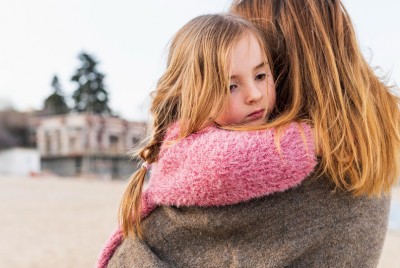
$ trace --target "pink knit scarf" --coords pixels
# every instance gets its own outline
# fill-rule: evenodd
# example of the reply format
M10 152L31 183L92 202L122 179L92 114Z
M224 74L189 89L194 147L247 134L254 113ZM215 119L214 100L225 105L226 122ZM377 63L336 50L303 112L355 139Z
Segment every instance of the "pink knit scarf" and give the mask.
M310 126L306 124L291 123L281 134L278 149L276 143L275 130L245 131L232 131L222 130L214 126L209 127L191 135L184 139L170 144L164 141L172 141L177 138L179 131L179 126L175 124L171 126L167 132L159 154L159 160L153 164L148 189L143 193L142 206L142 216L147 217L157 206L220 206L234 204L247 201L251 199L286 190L299 184L312 172L316 164L316 159L314 153L314 142ZM111 237L104 248L98 262L98 267L106 267L110 258L123 239L122 231L118 229Z

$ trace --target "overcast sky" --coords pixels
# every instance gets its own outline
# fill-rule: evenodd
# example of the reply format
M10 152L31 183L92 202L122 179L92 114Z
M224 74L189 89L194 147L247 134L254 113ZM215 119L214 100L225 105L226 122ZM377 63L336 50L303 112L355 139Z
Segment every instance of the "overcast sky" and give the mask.
M125 0L71 0L67 1L47 0L0 0L0 107L10 103L19 110L40 109L44 99L52 92L50 84L54 73L59 76L65 94L70 97L76 86L69 79L79 65L78 55L82 50L93 55L100 62L98 67L100 71L106 74L105 84L110 94L110 107L124 118L136 120L146 120L148 116L149 93L154 87L165 66L166 50L168 42L175 32L189 20L197 15L227 11L231 0L155 0L151 1ZM391 76L391 82L400 82L400 17L398 13L400 9L400 0L345 0L344 2L354 22L362 50L373 66L381 66L383 71Z

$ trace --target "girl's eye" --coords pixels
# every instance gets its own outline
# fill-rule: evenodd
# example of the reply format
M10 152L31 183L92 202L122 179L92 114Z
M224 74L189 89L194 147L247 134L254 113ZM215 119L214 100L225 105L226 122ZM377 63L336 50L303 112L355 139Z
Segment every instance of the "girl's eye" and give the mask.
M233 84L232 83L229 87L229 88L231 92L235 90L237 87L237 85Z
M266 74L265 73L261 73L261 74L256 75L255 79L258 80L264 80L266 76Z

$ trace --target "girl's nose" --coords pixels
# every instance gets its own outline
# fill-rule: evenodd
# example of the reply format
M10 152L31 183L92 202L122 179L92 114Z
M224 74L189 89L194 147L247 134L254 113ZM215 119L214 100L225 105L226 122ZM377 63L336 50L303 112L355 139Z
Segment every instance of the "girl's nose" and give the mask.
M246 94L246 103L250 104L255 103L256 103L261 100L263 96L261 91L254 85L251 85L247 87Z

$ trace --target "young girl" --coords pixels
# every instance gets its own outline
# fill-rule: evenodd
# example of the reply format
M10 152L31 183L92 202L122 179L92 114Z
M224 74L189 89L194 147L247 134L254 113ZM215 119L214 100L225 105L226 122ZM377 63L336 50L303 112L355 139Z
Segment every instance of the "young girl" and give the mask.
M308 224L299 225L290 232L294 241L303 242L295 247L291 265L298 267L376 267L383 244L387 224L389 201L388 196L380 197L384 193L388 193L398 180L400 168L400 124L399 99L392 93L389 87L381 82L361 53L350 17L340 0L242 0L233 2L231 11L257 24L262 28L269 40L276 73L277 102L274 114L281 123L305 119L311 120L318 137L321 160L321 168L319 173L326 177L326 182L335 185L337 194L332 195L318 188L319 184L310 184L305 190L316 197L314 201L317 206L299 199L293 202L303 210L317 212L302 219ZM276 258L273 265L286 258L288 251L279 253L277 249L273 254ZM286 199L285 208L291 205L292 195L282 195L282 201ZM309 235L310 227L315 230L313 236Z
M207 254L194 253L190 258L181 259L182 250L174 250L165 254L164 261L156 260L157 250L152 250L166 242L165 237L150 248L147 244L152 237L163 232L142 230L142 219L153 215L163 207L181 213L183 208L195 207L217 207L238 204L275 192L284 191L297 185L311 173L315 165L313 138L309 124L293 123L277 129L271 129L274 123L266 124L275 103L275 89L263 36L253 25L237 17L226 15L209 15L196 18L184 26L172 41L166 72L160 79L151 109L154 117L154 128L150 143L139 152L146 164L133 176L124 194L120 209L121 228L111 238L101 256L99 266L125 266L129 267L171 265L188 267L200 260L207 262ZM152 171L148 189L141 195L144 176L151 163ZM219 237L207 233L207 239L215 240ZM171 222L173 228L181 228L180 224ZM184 218L196 219L189 213ZM231 131L244 129L257 131ZM193 244L199 239L189 239ZM230 234L235 237L239 231ZM113 253L118 246L118 253ZM151 221L148 217L144 223Z

